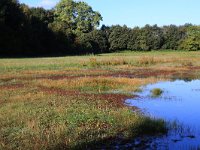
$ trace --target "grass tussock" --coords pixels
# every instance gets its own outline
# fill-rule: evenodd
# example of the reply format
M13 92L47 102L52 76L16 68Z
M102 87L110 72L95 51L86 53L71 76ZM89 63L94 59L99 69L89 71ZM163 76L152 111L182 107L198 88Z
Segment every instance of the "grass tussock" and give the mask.
M156 59L154 57L150 57L144 56L140 58L136 61L136 65L139 66L146 66L153 65L157 63Z
M151 90L152 97L158 97L162 95L163 94L163 90L159 88L155 88Z

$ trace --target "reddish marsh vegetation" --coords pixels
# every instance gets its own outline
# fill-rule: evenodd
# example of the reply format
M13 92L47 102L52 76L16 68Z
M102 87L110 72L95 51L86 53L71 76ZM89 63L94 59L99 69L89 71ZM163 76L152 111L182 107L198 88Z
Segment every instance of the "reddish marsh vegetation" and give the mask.
M137 53L114 54L105 54L100 56L85 56L75 57L20 59L0 59L0 116L1 120L0 125L0 149L47 149L82 148L99 146L103 143L110 143L119 138L125 140L139 135L164 133L166 131L165 124L162 120L155 120L132 112L132 108L125 106L123 101L128 98L133 97L132 92L141 90L140 86L163 80L169 80L175 78L197 78L200 74L199 52L192 52L188 53L182 52L163 52ZM146 60L143 63L144 55ZM193 63L183 63L185 61Z

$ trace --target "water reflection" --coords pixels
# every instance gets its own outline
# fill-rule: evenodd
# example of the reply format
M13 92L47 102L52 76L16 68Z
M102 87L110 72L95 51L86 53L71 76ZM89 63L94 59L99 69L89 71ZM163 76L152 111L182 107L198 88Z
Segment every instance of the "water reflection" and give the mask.
M153 84L143 87L143 92L137 93L140 97L136 99L130 99L125 102L131 106L136 106L141 109L143 113L152 117L158 118L162 118L170 122L169 127L170 129L168 135L160 137L151 137L151 139L149 145L151 148L156 147L159 149L200 149L200 80L185 81L181 80L169 82L162 82L155 84ZM154 98L151 97L151 93L150 91L155 88L161 88L164 92L160 97ZM150 137L145 137L149 139Z

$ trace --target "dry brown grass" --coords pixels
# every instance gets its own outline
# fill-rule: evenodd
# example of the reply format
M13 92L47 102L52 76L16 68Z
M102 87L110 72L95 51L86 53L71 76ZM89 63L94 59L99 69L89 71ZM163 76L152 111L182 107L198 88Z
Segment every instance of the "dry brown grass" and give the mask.
M89 77L83 77L81 78L76 78L72 80L65 79L63 80L58 80L54 81L45 79L46 80L39 80L35 81L35 84L38 86L42 86L50 88L56 88L72 90L82 90L88 92L94 91L97 92L101 93L102 92L113 92L117 90L123 92L133 91L140 87L142 85L144 85L148 83L154 83L161 80L165 80L164 79L158 78L143 78L145 79L137 78L128 78L120 77L122 78L104 77L91 78Z
M89 58L89 61L85 61L80 63L82 66L95 67L106 66L110 66L125 65L130 64L130 62L125 60L126 59L121 58L105 59L97 60L97 58Z

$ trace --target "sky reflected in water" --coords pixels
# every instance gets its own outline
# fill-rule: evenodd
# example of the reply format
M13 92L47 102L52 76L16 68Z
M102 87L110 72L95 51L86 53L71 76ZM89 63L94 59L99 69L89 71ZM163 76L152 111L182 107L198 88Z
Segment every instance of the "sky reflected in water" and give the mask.
M171 122L176 121L181 126L175 131L173 130L169 131L168 135L163 137L156 138L153 140L153 144L158 143L164 150L167 146L169 150L170 149L196 149L200 148L200 80L195 80L187 82L180 80L175 81L167 82L160 82L155 84L151 84L143 87L143 92L136 94L140 97L136 99L130 99L125 102L131 106L136 106L141 109L141 111L147 115L157 118L161 118ZM161 88L164 92L160 97L154 98L151 95L151 90L155 88Z

